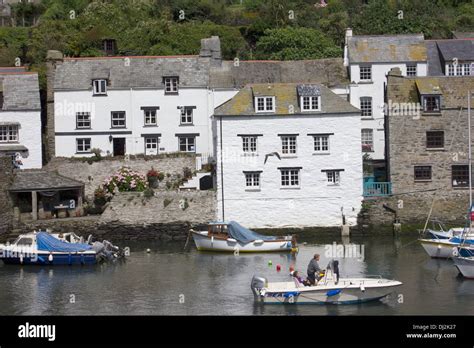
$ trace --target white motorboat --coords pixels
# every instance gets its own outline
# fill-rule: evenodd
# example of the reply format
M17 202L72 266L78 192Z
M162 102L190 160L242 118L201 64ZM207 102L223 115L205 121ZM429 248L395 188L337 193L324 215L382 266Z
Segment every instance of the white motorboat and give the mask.
M455 255L457 251L457 247L461 245L466 248L474 248L474 240L472 235L468 235L461 237L454 237L447 239L440 239L436 238L428 239L420 239L419 241L422 246L429 256L433 258L451 258Z
M457 256L459 257L454 257L453 259L455 266L462 275L463 277L467 278L474 279L474 257L461 257Z
M245 228L234 221L227 223L221 222L209 223L207 231L198 231L190 230L197 249L201 251L245 252L283 252L296 251L296 241L294 237L290 235L282 237L268 236L259 234Z
M341 278L328 267L324 276L315 286L303 286L295 277L292 281L282 282L268 282L267 278L255 276L252 278L251 287L256 302L267 304L352 304L365 302L379 300L389 295L394 292L396 288L402 285L400 281L384 279L380 276L353 277Z

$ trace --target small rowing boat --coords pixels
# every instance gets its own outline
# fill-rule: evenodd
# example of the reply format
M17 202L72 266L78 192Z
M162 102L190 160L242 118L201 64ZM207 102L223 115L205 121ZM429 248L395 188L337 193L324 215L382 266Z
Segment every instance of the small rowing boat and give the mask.
M207 231L198 231L190 230L197 249L203 251L244 252L283 252L296 251L296 238L290 235L281 237L261 235L242 226L234 221L226 223L222 222L217 222L209 223Z

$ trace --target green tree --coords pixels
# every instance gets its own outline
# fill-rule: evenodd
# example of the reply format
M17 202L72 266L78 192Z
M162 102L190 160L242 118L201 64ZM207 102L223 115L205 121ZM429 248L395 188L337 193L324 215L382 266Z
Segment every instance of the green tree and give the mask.
M265 59L288 60L315 59L333 57L338 57L342 55L341 49L333 43L333 41L316 29L291 27L271 29L265 31L265 35L258 40L257 45L257 57Z

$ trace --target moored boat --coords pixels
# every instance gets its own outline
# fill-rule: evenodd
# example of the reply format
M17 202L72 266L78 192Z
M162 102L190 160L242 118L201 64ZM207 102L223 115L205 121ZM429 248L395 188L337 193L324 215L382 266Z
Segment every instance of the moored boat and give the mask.
M447 239L440 239L436 238L428 239L420 239L419 241L422 246L429 256L433 258L452 258L456 254L458 246L463 245L467 248L474 248L474 238L470 235L463 237L454 237Z
M389 295L394 292L396 288L402 285L400 281L384 279L380 276L352 277L340 278L331 271L329 267L324 276L316 285L310 286L305 286L296 280L284 282L268 282L267 278L254 276L251 283L251 288L256 302L266 304L353 304L379 300Z
M456 267L463 277L467 278L474 279L474 257L466 257L458 256L453 258L454 263Z
M296 251L296 241L294 237L290 235L279 237L262 235L245 228L236 222L232 221L227 223L223 222L219 222L209 223L207 231L198 231L190 230L197 249L203 251L243 252L283 252Z
M78 242L82 240L73 233L61 234L53 234L41 232L33 232L20 235L12 244L0 244L0 259L6 264L37 265L54 265L95 264L99 261L113 257L118 257L123 256L120 250L109 242L91 242L90 237L88 243Z

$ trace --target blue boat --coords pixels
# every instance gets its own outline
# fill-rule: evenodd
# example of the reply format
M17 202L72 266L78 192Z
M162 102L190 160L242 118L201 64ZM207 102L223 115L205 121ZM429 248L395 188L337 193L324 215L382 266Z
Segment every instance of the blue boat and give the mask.
M89 265L97 263L103 248L103 244L97 245L87 243L73 242L69 242L63 238L61 239L56 235L45 232L34 232L20 235L12 244L0 245L0 258L6 264L31 265Z

